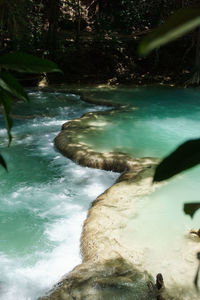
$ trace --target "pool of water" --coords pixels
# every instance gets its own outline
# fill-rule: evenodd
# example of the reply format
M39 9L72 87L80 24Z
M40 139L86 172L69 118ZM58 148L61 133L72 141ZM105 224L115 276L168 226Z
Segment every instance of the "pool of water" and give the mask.
M146 106L148 102L149 103L154 102L160 103L161 107L163 101L170 101L170 99L173 101L177 100L179 102L185 101L188 102L188 99L193 100L199 98L199 88L181 88L165 86L160 86L152 85L154 86L132 87L109 87L111 88L106 87L92 88L87 89L83 88L82 91L91 98L93 97L96 99L103 99L112 104L112 102L122 104L122 105L127 104L134 105L142 104Z
M85 112L105 109L101 107L92 105L82 102L78 96L56 93L30 92L31 103L17 103L14 107L13 113L17 115L13 130L13 140L11 146L7 147L7 137L2 118L1 119L1 152L6 160L9 172L5 173L4 168L0 168L0 267L1 271L0 286L0 300L33 300L42 295L54 285L65 273L69 271L81 261L79 251L79 241L83 222L86 217L90 204L97 196L114 183L119 174L80 167L56 152L53 146L53 140L60 130L62 124L68 120L79 117Z
M200 116L200 93L198 89L161 88L152 88L120 89L104 91L93 93L94 97L104 98L110 101L114 101L126 104L130 104L139 108L138 110L130 109L122 114L121 111L106 118L105 115L103 121L104 125L100 131L93 132L83 137L83 141L88 144L97 151L105 152L112 151L124 151L136 157L143 157L147 156L158 157L162 157L166 155L181 143L188 139L199 137L200 128L199 124ZM100 118L99 122L101 125L102 121ZM95 125L98 127L98 120Z

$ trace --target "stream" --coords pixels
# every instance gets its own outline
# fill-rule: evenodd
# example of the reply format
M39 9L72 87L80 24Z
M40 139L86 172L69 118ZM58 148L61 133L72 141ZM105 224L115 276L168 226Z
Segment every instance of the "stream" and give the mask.
M119 174L93 169L85 168L77 165L57 152L53 146L53 140L60 130L62 124L67 121L80 116L85 112L105 109L102 107L88 104L80 100L79 96L57 93L45 93L38 91L29 91L31 103L16 103L13 110L16 115L25 115L27 119L16 119L12 130L13 140L11 146L7 147L8 142L6 130L1 128L1 152L7 163L9 172L7 174L4 169L0 167L0 268L1 272L0 281L0 300L35 300L49 290L64 274L68 272L80 262L79 243L83 223L91 203L101 193L115 182ZM1 116L1 127L4 128L4 122ZM33 119L27 118L33 115Z

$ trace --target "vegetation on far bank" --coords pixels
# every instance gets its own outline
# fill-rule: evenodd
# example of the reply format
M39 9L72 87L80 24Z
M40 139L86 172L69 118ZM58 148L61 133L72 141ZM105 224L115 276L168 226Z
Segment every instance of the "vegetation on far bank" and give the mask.
M52 74L47 77L50 82L87 83L106 83L114 84L119 83L142 84L159 82L184 84L190 77L198 62L200 43L200 34L198 30L173 42L165 47L153 51L151 55L143 58L138 56L137 48L141 38L165 21L167 17L182 7L189 7L197 4L195 0L181 1L169 1L153 0L149 1L127 0L116 1L112 0L40 0L36 1L30 0L9 1L0 0L0 20L1 24L0 45L0 53L7 53L13 51L22 51L55 61L64 72L64 75ZM39 80L38 76L28 76L20 78L28 85Z

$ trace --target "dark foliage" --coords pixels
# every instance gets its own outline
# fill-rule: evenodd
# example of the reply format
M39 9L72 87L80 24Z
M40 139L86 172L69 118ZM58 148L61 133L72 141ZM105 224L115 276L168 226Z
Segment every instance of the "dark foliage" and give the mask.
M154 182L158 182L169 178L183 171L193 167L200 163L200 139L194 139L196 140L192 140L188 141L181 145L173 152L162 161L158 166L155 173L153 180Z
M28 0L9 1L1 0L0 5L0 53L6 53L12 51L24 51L42 57L53 59L63 70L66 76L61 79L72 82L82 81L87 82L107 81L111 78L113 82L128 82L135 83L180 81L180 75L184 73L186 78L192 69L196 50L193 41L196 37L190 36L166 48L155 52L149 58L138 58L137 49L140 38L161 23L174 11L182 6L182 1L173 1L153 0L149 1L129 0L110 1L90 0L42 0L38 1ZM180 46L184 53L182 58L179 54ZM190 5L192 1L185 1L186 5ZM53 76L54 81L57 77Z
M184 210L185 214L187 214L191 216L192 217L193 217L196 211L200 208L200 203L198 202L194 202L196 203L185 203L184 206Z

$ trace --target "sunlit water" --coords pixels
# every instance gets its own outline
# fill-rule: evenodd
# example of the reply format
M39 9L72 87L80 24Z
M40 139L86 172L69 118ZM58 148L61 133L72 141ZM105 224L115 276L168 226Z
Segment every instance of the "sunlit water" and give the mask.
M104 125L101 131L97 133L93 132L89 135L84 137L82 141L85 141L98 151L104 152L111 151L124 151L136 157L142 157L146 156L161 157L165 156L181 143L188 139L198 137L200 132L200 91L193 89L157 88L118 89L109 91L94 92L94 96L98 99L103 97L111 101L118 102L135 106L140 108L137 110L130 110L122 113L120 112L108 117L108 119L104 118Z
M49 289L67 272L80 262L79 243L82 225L91 202L115 181L118 175L110 172L80 167L56 152L53 146L53 140L60 130L62 124L68 120L78 117L88 111L105 109L79 101L79 96L54 93L30 92L31 104L18 103L14 109L14 113L19 115L35 115L33 119L15 120L13 131L13 140L10 148L7 148L7 138L5 129L1 129L1 152L6 160L9 170L8 174L0 167L0 278L0 300L34 300L41 296ZM1 128L5 127L1 118Z

